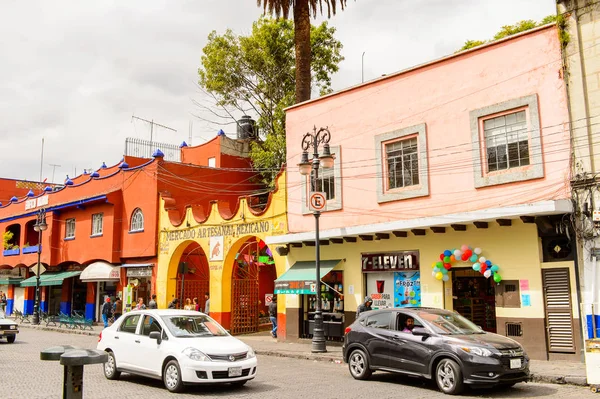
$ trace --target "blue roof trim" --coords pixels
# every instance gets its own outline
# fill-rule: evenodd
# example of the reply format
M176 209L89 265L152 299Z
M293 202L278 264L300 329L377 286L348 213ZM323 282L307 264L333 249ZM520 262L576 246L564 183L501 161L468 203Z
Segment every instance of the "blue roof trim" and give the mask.
M129 171L137 170L149 165L155 161L155 158L152 158L147 162L143 164L133 167L126 169Z
M80 200L58 205L45 208L47 212L54 211L75 206L79 205L107 199L107 195L102 195L98 196L92 197L86 199ZM6 222L19 219L26 217L32 216L38 214L38 210L37 210L23 214L2 219L0 219L0 223Z

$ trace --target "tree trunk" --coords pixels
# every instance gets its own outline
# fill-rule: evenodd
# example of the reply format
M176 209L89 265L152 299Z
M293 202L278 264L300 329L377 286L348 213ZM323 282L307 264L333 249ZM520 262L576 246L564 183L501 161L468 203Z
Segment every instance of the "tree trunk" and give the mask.
M294 8L294 15L296 68L295 75L296 78L295 93L296 104L310 99L311 95L311 60L312 56L311 52L310 33L311 26L310 21L309 4L308 0L296 0Z

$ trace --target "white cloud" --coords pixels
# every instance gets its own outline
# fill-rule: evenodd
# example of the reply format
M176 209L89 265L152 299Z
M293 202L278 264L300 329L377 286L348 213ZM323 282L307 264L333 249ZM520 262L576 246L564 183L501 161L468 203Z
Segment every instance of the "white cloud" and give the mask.
M39 175L41 139L45 138L44 177L52 178L50 163L63 165L56 172L56 182L86 168L115 163L121 159L125 137L149 138L149 127L141 122L131 123L132 114L175 128L177 133L155 129L154 140L175 143L188 139L188 124L197 110L190 100L201 97L195 85L201 52L211 31L223 32L227 27L238 33L249 33L252 22L263 13L254 0L195 0L179 1L153 0L85 2L74 0L48 1L4 2L0 5L0 50L3 58L0 64L0 106L2 117L0 128L0 175L4 177L37 179ZM329 22L337 28L337 36L344 45L343 53L346 58L334 80L334 89L340 89L361 82L361 56L364 51L364 74L366 80L452 53L468 39L489 39L503 25L526 19L538 20L554 12L554 0L349 0L345 11L341 11ZM219 128L194 120L194 145L214 136ZM227 127L227 133L235 134L233 127Z

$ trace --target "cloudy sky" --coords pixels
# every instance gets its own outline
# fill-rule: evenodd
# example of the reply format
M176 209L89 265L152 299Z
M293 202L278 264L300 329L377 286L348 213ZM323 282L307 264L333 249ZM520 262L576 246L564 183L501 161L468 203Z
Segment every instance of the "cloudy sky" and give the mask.
M122 158L126 136L149 139L149 125L139 121L132 122L132 114L176 129L177 133L156 128L153 140L177 144L189 138L189 122L193 121L192 144L199 144L215 136L218 127L194 118L198 110L191 100L203 100L195 84L202 50L211 31L223 32L227 27L240 34L249 33L252 24L262 13L254 0L104 0L99 1L63 0L2 0L0 4L0 177L38 180L40 172L41 140L45 139L43 177L52 180L53 168L49 164L58 164L53 181L62 182L67 174L81 173L84 168L98 168L102 163L115 164ZM334 78L334 90L361 82L361 56L364 51L364 75L367 80L452 53L467 39L489 39L504 25L527 19L539 20L555 11L554 0L348 0L347 9L331 19L330 23L337 28L337 37L343 43L345 60ZM234 126L225 130L234 137Z

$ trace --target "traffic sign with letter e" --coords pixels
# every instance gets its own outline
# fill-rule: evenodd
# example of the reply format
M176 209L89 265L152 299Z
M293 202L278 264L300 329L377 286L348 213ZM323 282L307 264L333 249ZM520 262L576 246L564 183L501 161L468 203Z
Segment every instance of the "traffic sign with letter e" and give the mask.
M326 196L324 192L312 192L310 193L309 204L309 210L314 211L324 211L326 207Z

